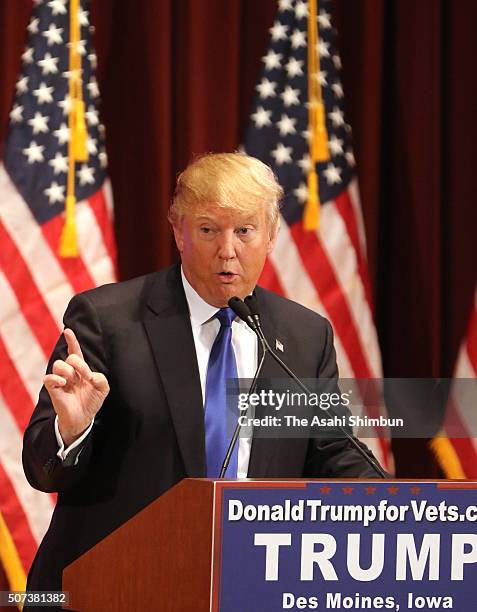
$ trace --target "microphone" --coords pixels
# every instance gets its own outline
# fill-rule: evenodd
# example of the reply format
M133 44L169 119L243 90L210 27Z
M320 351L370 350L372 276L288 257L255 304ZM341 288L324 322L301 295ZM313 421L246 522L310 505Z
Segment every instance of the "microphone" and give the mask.
M311 392L285 363L280 358L272 349L265 336L261 327L258 301L255 295L251 295L246 297L244 302L238 297L231 298L228 303L232 310L253 329L260 341L263 349L262 361L254 379L255 384L264 359L267 352L309 397ZM358 443L354 436L349 433L345 428L338 424L338 428L343 435L356 449L366 461L377 473L382 478L387 479L387 474L375 460L368 456ZM328 411L331 415L340 418L330 405ZM249 394L253 392L251 387Z
M229 299L228 304L238 317L242 320L257 334L262 346L262 356L258 365L251 384L247 394L249 396L254 392L257 385L258 379L264 363L266 354L269 348L260 336L257 325L252 315L248 306L239 298L235 296ZM239 419L228 447L219 475L220 479L224 478L226 472L234 449L238 439L242 425Z

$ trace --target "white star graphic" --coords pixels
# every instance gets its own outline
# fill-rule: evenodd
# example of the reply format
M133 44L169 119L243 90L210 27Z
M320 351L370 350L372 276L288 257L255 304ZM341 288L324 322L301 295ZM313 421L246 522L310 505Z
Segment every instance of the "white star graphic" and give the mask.
M302 67L304 62L293 57L291 57L288 62L285 66L289 78L293 78L293 77L302 75L303 73Z
M98 112L93 106L89 106L87 111L85 112L85 116L88 123L88 124L93 126L98 124L99 123Z
M66 123L62 123L58 129L54 131L53 132L54 136L58 139L59 145L63 145L67 143L69 141L70 135L70 131Z
M15 104L10 112L9 116L12 123L17 123L21 121L22 121L23 117L22 115L24 108L23 106L16 104Z
M52 94L54 87L49 87L44 83L40 83L38 89L33 90L33 94L37 99L38 104L40 105L44 103L53 103L53 98Z
M334 56L333 54L332 60L336 69L339 70L340 70L342 66L340 57L338 56L340 55L335 54Z
M280 121L277 121L277 125L279 129L281 136L285 136L289 134L293 134L296 133L295 125L296 123L296 118L291 118L282 113Z
M68 159L66 156L62 156L60 152L55 153L55 157L49 160L48 164L53 167L54 173L56 175L60 173L66 173L68 170Z
M278 143L276 148L270 153L274 158L277 165L280 166L284 163L291 163L292 160L291 155L292 151L292 147L287 147L282 144L284 143Z
M308 172L311 166L310 161L310 157L308 153L306 153L302 158L302 159L297 162L297 164L305 174Z
M256 112L251 115L251 117L255 124L255 127L260 128L271 124L271 120L272 110L265 110L262 106L258 106Z
M295 10L295 16L297 20L304 18L308 16L308 10L307 3L302 0L300 0L296 3Z
M31 34L35 34L38 33L38 29L39 19L37 18L33 18L30 22L28 26L27 25L27 29Z
M344 117L343 113L337 106L333 107L333 111L329 113L329 116L335 128L345 124Z
M81 186L88 184L94 184L94 167L89 167L85 164L82 164L81 168L77 171L77 175Z
M57 62L58 64L59 58L57 57L52 57L50 53L46 53L43 59L38 61L38 65L42 68L42 74L47 75L51 73L57 73L58 71Z
M292 10L292 0L279 0L279 11L283 11Z
M97 140L90 137L89 138L88 136L86 146L87 144L87 148L89 155L93 155L97 154L98 151L97 146Z
M43 151L45 147L42 145L37 145L35 141L32 141L29 147L23 149L23 153L28 156L28 163L31 164L35 162L42 162L44 159L43 155Z
M48 29L42 32L42 36L46 37L48 46L51 46L55 44L63 44L63 39L61 33L63 32L63 28L55 27L55 23L51 23L48 28Z
M93 76L87 85L87 88L92 98L95 98L99 96L99 90L98 85L96 80Z
M320 57L325 58L323 57L328 57L330 56L329 49L330 43L328 43L320 39L317 45L317 49Z
M48 133L48 125L49 117L40 114L42 113L36 112L33 118L27 122L33 129L33 134L44 133Z
M328 29L332 27L330 19L331 19L331 15L327 13L325 12L327 11L320 11L317 17L318 25L324 29Z
M344 151L343 146L343 140L337 138L334 134L329 140L328 144L331 152L333 156L340 155L342 155Z
M280 21L275 21L273 26L268 30L271 34L272 41L285 40L287 36L288 26L279 22Z
M91 53L86 57L89 59L92 68L94 71L97 67L97 57L95 53Z
M265 65L267 70L271 70L276 68L280 68L280 61L283 56L281 54L275 53L271 48L266 55L262 57L262 61L263 61Z
M24 76L19 79L16 84L16 90L19 95L24 93L27 91L28 87L28 82L29 78L28 76Z
M56 202L60 202L64 201L64 194L65 186L56 184L56 181L53 181L50 186L50 187L44 190L44 194L48 197L49 203L51 205L55 204Z
M295 49L302 47L306 47L306 37L304 31L299 30L295 29L290 37L292 48Z
M298 188L294 189L293 192L296 198L298 199L299 203L303 204L307 202L308 196L308 190L307 186L304 182L300 182Z
M29 64L33 62L33 55L34 51L33 47L28 47L30 48L26 48L21 57L24 63Z
M88 13L89 12L80 8L79 7L78 14L78 19L80 26L84 26L85 27L89 25Z
M73 70L69 70L62 72L62 76L68 80L79 81L80 81L82 73L82 69L75 69Z
M294 89L287 85L284 90L280 96L283 100L285 106L288 107L292 105L299 104L299 89Z
M348 149L345 154L346 161L347 161L350 166L354 167L356 164L355 158L353 153L351 149Z
M343 89L341 83L337 82L337 83L332 84L331 88L338 99L339 99L343 98L344 94Z
M328 163L326 168L323 171L323 175L325 176L326 180L329 185L335 184L341 182L341 169L336 167L335 167L333 163Z
M306 141L309 142L311 137L311 133L309 129L307 129L303 131L302 130L301 134Z
M319 82L322 87L326 87L328 83L326 78L327 76L327 72L322 70L321 69L318 73L318 75L315 74L314 77L318 79Z
M74 43L70 41L67 45L68 49L69 48L73 47L79 55L83 56L86 54L86 50L85 45L86 41L84 40L80 40Z
M264 99L275 96L275 92L276 82L271 82L266 78L262 78L261 83L256 86L256 89L259 93L260 98Z
M48 5L52 10L54 16L58 15L59 14L66 14L67 10L65 5L67 0L49 0Z
M63 110L63 114L68 115L71 109L71 99L69 94L66 94L65 99L57 103L58 107L59 105Z
M102 149L98 156L99 158L100 164L102 168L106 168L107 166L107 160L108 162L106 151L103 149Z

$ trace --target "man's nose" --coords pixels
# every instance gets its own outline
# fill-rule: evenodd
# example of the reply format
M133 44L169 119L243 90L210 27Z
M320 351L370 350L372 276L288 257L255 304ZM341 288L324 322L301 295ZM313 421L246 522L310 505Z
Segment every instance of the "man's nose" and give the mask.
M219 250L219 257L225 260L232 259L236 256L235 247L235 233L232 231L226 231L221 233L220 237Z

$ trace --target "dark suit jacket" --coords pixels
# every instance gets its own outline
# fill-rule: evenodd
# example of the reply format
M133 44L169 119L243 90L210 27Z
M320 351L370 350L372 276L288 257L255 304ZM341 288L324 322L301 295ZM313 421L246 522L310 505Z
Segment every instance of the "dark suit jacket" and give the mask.
M56 456L58 448L54 432L55 413L44 387L24 437L23 462L26 475L32 486L44 491L58 491L58 500L49 529L40 547L29 575L29 589L60 589L63 568L184 477L203 477L205 473L205 442L202 395L190 319L178 265L165 270L123 283L107 285L81 294L72 299L64 316L65 326L72 328L79 339L85 358L93 370L103 372L109 380L111 390L94 423L93 429L78 453L74 453L63 463ZM269 340L279 339L284 347L283 359L301 378L338 377L330 324L316 313L258 287L256 292L262 315L264 331ZM253 439L248 476L253 477L375 477L375 473L346 440L286 439ZM50 361L49 370L54 360L66 357L66 343L61 335ZM277 365L271 359L265 362L264 377L283 377Z

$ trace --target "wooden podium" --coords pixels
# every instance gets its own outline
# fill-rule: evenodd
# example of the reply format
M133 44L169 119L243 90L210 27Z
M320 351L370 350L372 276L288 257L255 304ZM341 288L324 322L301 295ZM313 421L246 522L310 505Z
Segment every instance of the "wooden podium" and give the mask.
M469 610L469 601L475 601L475 583L477 579L477 506L475 502L477 482L372 480L250 480L238 481L186 479L167 492L67 567L63 573L63 590L70 594L68 609L83 612L131 612L146 610L166 612L275 612L281 609L303 609L294 600L319 601L319 609L326 609L326 596L346 603L358 595L370 599L383 592L404 610L409 595L420 609L430 600L436 602L454 598L454 609ZM399 556L414 576L411 596L407 592L406 580L399 579L397 567ZM363 577L374 563L374 533L378 550L381 542L383 560L374 577ZM424 553L432 539L432 555L441 560L436 566L439 576L432 576ZM318 559L327 546L325 572ZM331 508L351 514L330 516ZM459 523L455 523L456 507L461 513ZM259 517L259 512L273 511L273 515ZM448 512L448 516L435 520L439 512ZM426 560L426 567L416 561L418 557ZM400 512L405 518L395 520ZM423 514L429 505L429 515Z

